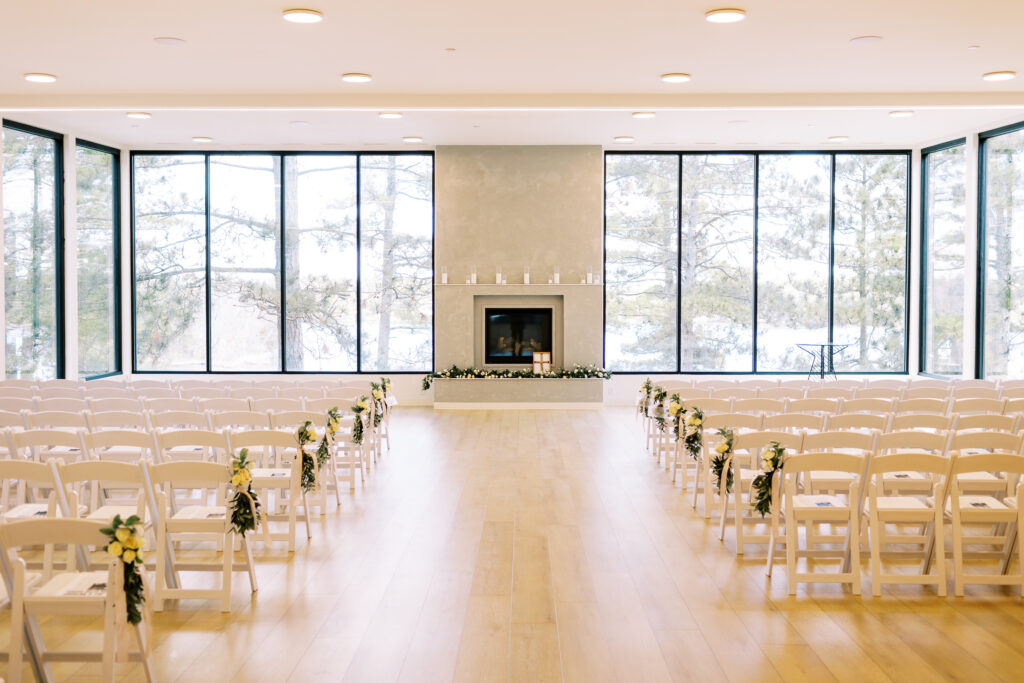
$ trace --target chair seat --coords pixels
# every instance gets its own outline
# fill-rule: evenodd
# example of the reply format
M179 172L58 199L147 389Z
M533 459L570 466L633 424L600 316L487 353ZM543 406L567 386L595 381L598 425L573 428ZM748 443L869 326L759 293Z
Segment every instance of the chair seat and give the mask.
M182 508L169 519L177 521L194 520L207 520L224 519L226 515L226 506L214 506L190 505Z
M848 509L848 503L843 499L837 496L821 494L798 494L793 497L793 506L795 510L828 508L829 509Z
M877 510L882 511L909 510L916 510L929 511L933 509L930 506L918 498L907 496L888 496L877 498ZM864 507L866 512L871 509L871 499L869 498L864 500Z
M924 481L928 481L928 479L922 472L916 472L911 471L907 472L888 472L883 475L883 480L905 480Z
M288 485L291 475L291 468L252 468L253 481L253 485L259 487L283 487Z
M1003 502L991 496L975 495L961 495L959 498L959 505L960 509L966 511L979 509L980 510L1006 510L1011 509ZM947 512L952 512L952 500L947 500L946 508Z
M139 447L121 446L115 446L100 450L96 454L102 459L134 460L138 460L142 458L145 450Z
M138 505L104 505L89 514L84 518L91 520L107 522L113 520L115 515L120 515L122 519L127 519L132 516L138 514Z
M106 586L108 575L106 569L101 571L71 572L62 573L56 575L32 593L30 598L70 598L74 597L95 600L103 600L106 596Z
M181 446L169 448L165 450L165 454L169 456L173 459L185 459L196 460L204 458L206 449L201 446Z

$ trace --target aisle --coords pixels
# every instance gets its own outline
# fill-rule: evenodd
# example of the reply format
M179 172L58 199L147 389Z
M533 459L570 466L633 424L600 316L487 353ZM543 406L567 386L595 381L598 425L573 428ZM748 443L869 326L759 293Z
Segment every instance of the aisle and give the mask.
M214 604L186 602L156 616L156 662L163 681L550 681L714 681L941 680L945 677L1012 680L1024 667L1024 657L1014 644L1024 626L1024 605L1007 590L976 588L966 600L938 599L916 586L890 590L883 599L853 598L834 586L820 585L787 597L784 570L767 583L760 554L737 562L730 544L726 547L640 447L640 436L628 409L607 409L601 412L442 412L405 408L393 414L394 447L365 485L314 525L312 544L302 542L291 560L284 551L257 551L260 591L251 598L239 573L231 614L221 615ZM75 680L85 680L99 668L75 668Z

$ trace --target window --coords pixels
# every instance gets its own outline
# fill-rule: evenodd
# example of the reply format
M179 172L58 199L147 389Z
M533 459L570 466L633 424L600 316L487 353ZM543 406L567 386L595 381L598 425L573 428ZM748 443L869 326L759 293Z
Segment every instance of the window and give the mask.
M922 223L923 261L922 267L923 279L921 296L922 326L921 371L943 375L959 375L963 373L964 313L964 289L966 258L965 228L966 222L966 151L964 139L951 144L923 151L922 159L923 203Z
M78 312L78 374L84 378L107 375L120 371L119 347L119 288L117 252L119 248L118 201L119 154L114 150L80 142L76 145L76 185Z
M1009 132L983 135L981 148L983 205L984 267L982 308L983 334L979 335L982 342L984 376L1021 376L1024 370L1024 290L1020 285L1024 276L1024 241L1020 237L1024 229L1024 130L1013 130Z
M431 370L433 362L433 157L429 154L170 154L134 153L136 357L137 371L290 372L394 372Z
M796 343L848 342L848 350L837 359L837 370L848 372L905 372L909 154L881 153L606 154L606 304L605 351L608 368L619 371L668 372L806 372L812 359L796 347Z
M6 373L8 377L43 380L64 377L61 316L63 279L59 248L62 241L62 138L58 135L5 121L2 128L3 166L4 256L5 284L5 343Z

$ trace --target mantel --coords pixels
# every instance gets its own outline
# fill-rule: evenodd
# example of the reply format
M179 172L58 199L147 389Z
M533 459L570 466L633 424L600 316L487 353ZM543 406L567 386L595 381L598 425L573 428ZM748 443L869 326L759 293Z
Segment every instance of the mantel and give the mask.
M518 283L502 284L504 285L481 283L476 284L454 283L449 283L445 284L439 283L435 283L434 287L471 287L494 288L500 288L509 289L509 288L538 287L600 287L602 283L532 283L528 284Z

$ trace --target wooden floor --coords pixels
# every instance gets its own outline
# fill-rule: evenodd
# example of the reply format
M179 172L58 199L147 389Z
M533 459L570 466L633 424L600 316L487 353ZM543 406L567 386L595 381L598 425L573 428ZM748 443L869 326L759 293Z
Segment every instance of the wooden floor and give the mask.
M155 657L161 681L701 681L1020 681L1024 676L1024 604L1008 589L981 586L962 599L940 599L924 588L898 587L879 598L855 597L833 585L814 585L789 598L783 566L770 581L763 573L763 554L737 560L732 543L717 540L717 526L705 523L641 447L640 433L629 411L439 412L402 408L393 417L394 448L362 487L314 525L312 543L302 543L292 557L281 551L257 549L260 591L251 596L244 573L235 574L233 612L221 615L216 604L185 600L155 617ZM85 622L46 628L55 643L75 644ZM95 680L99 667L61 665L54 670L72 680ZM125 668L125 680L140 680L139 668Z

